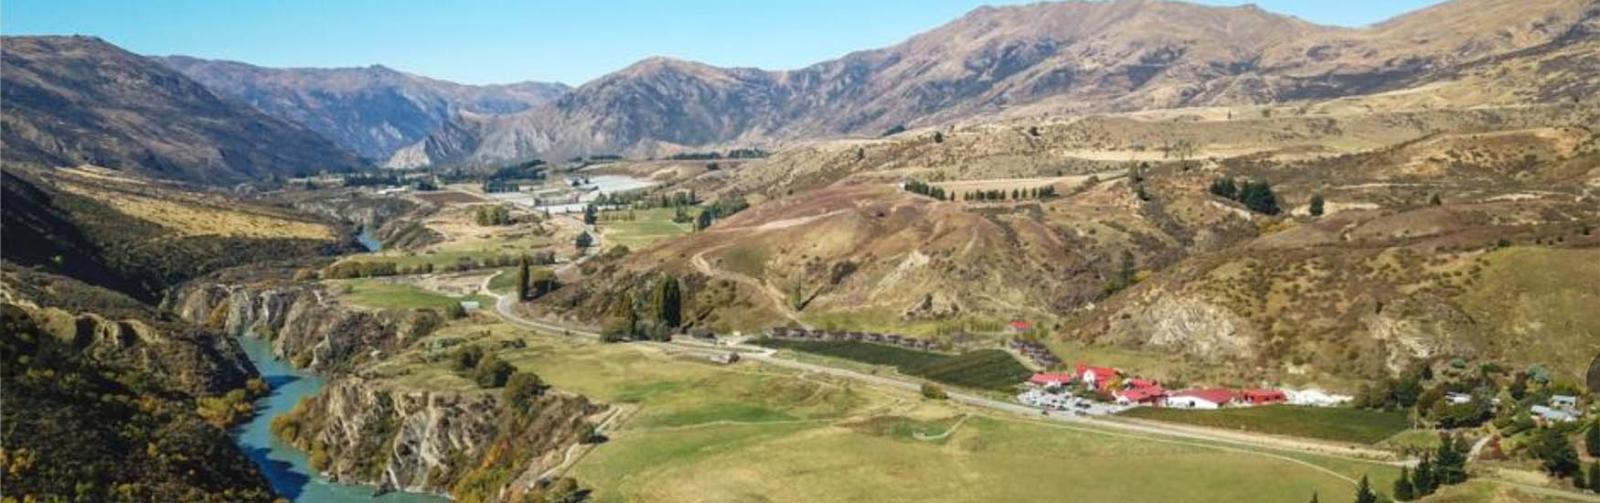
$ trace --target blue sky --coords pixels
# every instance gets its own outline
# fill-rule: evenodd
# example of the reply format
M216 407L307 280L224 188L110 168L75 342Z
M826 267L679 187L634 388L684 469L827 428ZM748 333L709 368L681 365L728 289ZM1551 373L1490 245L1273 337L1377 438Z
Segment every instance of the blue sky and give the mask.
M651 55L666 55L724 66L752 66L770 69L796 68L854 51L890 45L955 18L981 4L1021 3L1007 0L596 0L585 1L423 0L0 0L0 32L7 34L92 34L140 54L180 54L242 61L265 66L361 66L379 64L442 79L475 84L529 80L558 81L576 85ZM1259 0L1260 7L1323 24L1361 27L1439 0ZM1200 0L1207 4L1234 5L1248 2L1226 0Z

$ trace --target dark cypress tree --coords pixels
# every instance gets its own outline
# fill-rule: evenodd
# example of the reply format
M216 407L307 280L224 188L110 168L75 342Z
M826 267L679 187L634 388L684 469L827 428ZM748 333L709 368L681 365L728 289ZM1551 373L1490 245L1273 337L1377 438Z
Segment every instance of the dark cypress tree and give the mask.
M1432 494L1436 488L1431 458L1428 454L1424 454L1412 474L1413 480L1412 484L1416 496L1420 497Z
M655 310L655 321L662 327L671 329L681 326L681 311L682 307L681 288L676 277L665 276L657 287L653 303Z
M1376 494L1372 490L1367 476L1364 474L1358 485L1355 501L1357 503L1377 503L1378 499Z
M1410 479L1408 468L1403 467L1400 476L1395 482L1393 492L1393 496L1396 501L1409 501L1416 498L1416 495Z
M1319 503L1318 492L1314 491L1310 501L1310 503Z
M1314 194L1309 204L1309 214L1312 216L1322 216L1324 213L1324 200L1322 195L1319 192L1318 194Z
M529 263L526 257L523 257L518 268L516 281L517 293L517 299L521 301L529 299L529 284L530 274Z
M1453 435L1445 435L1437 450L1435 466L1435 486L1459 484L1466 481L1467 473L1465 468L1467 451L1471 447L1466 445L1465 441Z
M1596 493L1600 493L1600 461L1592 461L1589 467L1588 474L1588 488Z

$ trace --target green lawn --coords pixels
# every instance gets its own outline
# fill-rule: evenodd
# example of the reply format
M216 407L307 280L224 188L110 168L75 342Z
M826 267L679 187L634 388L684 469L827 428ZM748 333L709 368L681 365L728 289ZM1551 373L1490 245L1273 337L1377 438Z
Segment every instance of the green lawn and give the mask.
M892 366L902 373L956 386L993 390L1008 390L1028 378L1032 373L1015 360L1010 354L1000 350L978 350L956 355L946 355L877 344L851 341L796 341L769 339L761 339L754 343L764 346L812 353L878 365Z
M349 286L350 290L343 298L357 305L379 309L409 309L420 308L441 310L465 300L476 300L483 306L492 306L494 301L487 296L477 295L462 297L452 297L427 290L410 284L389 282L378 279L359 279L355 280L342 280L335 283Z
M689 233L693 230L692 222L678 223L673 221L676 211L668 207L644 210L631 210L632 220L625 218L630 214L629 210L605 212L598 226L608 247L612 245L622 245L634 250L645 248L661 240ZM700 208L688 208L688 214L692 217L697 216Z
M1323 408L1274 405L1272 406L1226 408L1218 410L1191 410L1145 407L1135 408L1121 414L1121 416L1189 424L1218 428L1366 444L1378 443L1409 428L1409 421L1405 412L1381 411L1336 407Z
M515 293L517 276L515 267L498 269L499 274L491 279L488 285L489 290L501 294L510 294Z

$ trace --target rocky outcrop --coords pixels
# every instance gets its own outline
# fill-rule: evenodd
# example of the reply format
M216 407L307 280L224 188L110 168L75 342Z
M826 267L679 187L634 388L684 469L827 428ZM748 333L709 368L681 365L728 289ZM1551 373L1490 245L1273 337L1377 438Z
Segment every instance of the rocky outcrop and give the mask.
M377 382L345 377L330 383L323 393L306 401L273 427L280 436L311 452L313 464L333 481L376 485L382 488L419 492L448 492L461 480L483 481L485 471L506 475L492 478L498 492L517 492L519 488L507 488L517 480L535 480L546 470L559 464L568 448L582 440L591 429L590 418L604 409L579 396L547 391L525 410L510 410L497 393L391 389Z
M219 329L230 335L263 337L272 341L275 356L292 362L297 366L323 372L347 370L359 361L393 352L441 325L443 321L439 314L431 311L373 312L354 309L326 300L327 295L316 285L286 284L279 285L198 284L185 287L176 297L171 308L185 320Z

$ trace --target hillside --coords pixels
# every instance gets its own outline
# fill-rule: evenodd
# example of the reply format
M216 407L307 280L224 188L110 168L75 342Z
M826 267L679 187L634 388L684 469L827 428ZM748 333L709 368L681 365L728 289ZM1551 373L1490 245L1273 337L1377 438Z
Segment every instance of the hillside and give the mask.
M3 171L4 209L0 230L6 234L3 249L5 261L65 275L154 303L169 286L218 269L250 263L310 257L352 247L342 230L309 216L220 192L201 191L188 187L125 176L104 168L33 169L8 167Z
M703 146L787 145L802 139L847 135L875 136L897 125L928 126L993 116L1083 114L1187 107L1279 103L1395 91L1428 84L1454 82L1473 69L1494 85L1539 86L1548 79L1593 82L1592 71L1578 64L1528 65L1530 58L1578 45L1592 48L1600 9L1582 0L1458 0L1361 29L1323 27L1250 7L1223 8L1164 1L1068 2L981 9L894 46L850 54L838 59L790 71L726 68L664 58L650 58L583 85L553 102L516 115L464 118L391 160L391 165L470 164L536 157L551 159L597 153L649 156ZM1491 96L1462 96L1449 106L1546 102L1551 92ZM1583 96L1572 88L1559 97ZM1498 68L1523 67L1516 75Z
M249 414L249 394L266 390L255 371L232 338L177 321L147 305L108 290L61 277L12 267L8 262L3 271L4 289L0 289L0 359L7 390L0 396L5 426L0 438L7 461L7 495L22 500L55 500L272 501L273 495L257 467L234 446L225 426Z
M216 184L222 184L331 171L348 171L364 165L359 159L313 133L240 104L218 98L202 86L152 60L125 51L94 37L6 37L3 41L3 117L0 121L0 139L4 161L32 163L51 167L90 164L165 178Z
M534 82L476 86L426 78L378 65L361 68L265 68L238 62L202 59L183 56L169 56L155 59L209 88L215 94L251 105L273 117L299 124L368 159L385 160L402 147L418 142L460 113L501 114L520 112L556 99L570 89L562 84Z
M1599 347L1552 359L1550 348L1574 342L1592 321L1551 306L1574 305L1597 294L1585 288L1596 243L1586 228L1599 227L1600 142L1592 131L1593 107L1567 105L1357 113L1365 102L1337 99L1299 106L1198 109L1039 121L1021 120L901 134L886 139L816 142L726 171L709 171L673 182L666 190L693 189L707 200L741 195L756 204L705 231L592 261L566 286L530 307L536 313L597 324L608 318L625 292L639 297L664 273L682 278L689 292L684 306L695 325L716 330L749 330L782 324L907 333L983 348L1011 318L1033 320L1062 347L1084 345L1193 357L1177 374L1187 379L1251 379L1297 375L1302 379L1366 378L1392 372L1411 358L1454 355L1546 363L1574 376ZM1517 286L1529 299L1512 310L1475 311L1516 276L1490 270L1493 263L1514 270L1542 260L1574 283ZM1286 216L1260 214L1206 190L1221 177L1269 181ZM925 181L955 196L942 201L898 188L904 180ZM1325 196L1327 217L1307 217L1307 203L1314 193ZM1012 192L1053 186L1056 197L1014 199ZM971 200L973 191L1006 191L1002 201ZM1491 334L1526 332L1529 343L1509 344ZM1442 206L1428 204L1432 194L1441 194Z

